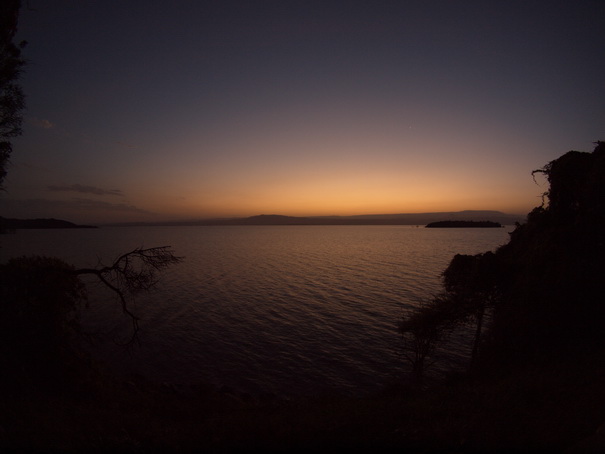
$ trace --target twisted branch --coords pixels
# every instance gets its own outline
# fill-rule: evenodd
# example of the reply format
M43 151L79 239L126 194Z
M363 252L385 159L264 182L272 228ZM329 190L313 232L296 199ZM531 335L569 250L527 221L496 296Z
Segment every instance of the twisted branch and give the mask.
M170 265L181 262L184 258L175 256L168 246L144 249L137 248L130 252L121 255L109 266L102 266L98 268L86 268L74 270L74 274L78 275L89 274L96 276L103 284L117 295L123 311L132 320L133 331L131 339L123 345L130 345L138 340L138 318L128 307L127 297L133 298L138 293L152 289L159 280L158 274Z

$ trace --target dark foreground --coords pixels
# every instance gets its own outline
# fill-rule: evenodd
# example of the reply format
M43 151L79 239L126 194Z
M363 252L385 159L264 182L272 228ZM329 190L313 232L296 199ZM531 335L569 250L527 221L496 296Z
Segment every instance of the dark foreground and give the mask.
M76 378L46 378L43 383L32 379L14 383L4 383L0 408L0 447L1 451L78 452L116 451L121 452L232 452L244 450L326 452L334 450L385 452L511 452L602 452L605 448L605 434L601 426L605 421L605 367L597 354L582 358L564 359L558 363L529 366L510 375L474 378L454 375L444 382L423 387L399 384L388 387L381 394L359 397L325 395L279 401L271 396L252 396L205 386L186 392L137 379L119 382L98 371L79 371Z

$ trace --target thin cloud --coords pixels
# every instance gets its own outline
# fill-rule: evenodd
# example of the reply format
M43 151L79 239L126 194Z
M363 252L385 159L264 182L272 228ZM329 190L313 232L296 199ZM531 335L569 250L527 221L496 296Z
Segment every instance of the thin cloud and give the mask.
M71 205L79 209L92 210L108 210L112 211L137 213L148 214L152 214L151 212L138 208L134 206L123 203L119 204L95 200L82 198L74 198L71 203Z
M134 149L138 148L136 145L128 142L118 141L114 142L119 145L130 149Z
M55 127L55 124L50 121L46 119L39 119L34 117L30 119L31 123L37 127L45 129L51 129Z
M50 185L46 188L50 191L55 192L75 192L85 194L91 194L103 196L107 195L114 196L124 196L123 191L116 189L111 189L109 190L91 186L76 184L70 185Z

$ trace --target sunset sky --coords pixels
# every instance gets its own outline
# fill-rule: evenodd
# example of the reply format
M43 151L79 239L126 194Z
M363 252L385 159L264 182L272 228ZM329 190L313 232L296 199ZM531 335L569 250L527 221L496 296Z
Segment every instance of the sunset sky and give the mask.
M591 152L595 140L605 140L605 1L591 1L379 1L148 1L31 0L23 2L17 39L29 41L24 53L28 63L21 81L27 97L23 136L16 139L4 195L0 195L0 216L22 218L51 217L89 223L235 217L262 214L305 215L342 215L491 209L524 214L539 203L546 186L534 182L530 172L572 149Z

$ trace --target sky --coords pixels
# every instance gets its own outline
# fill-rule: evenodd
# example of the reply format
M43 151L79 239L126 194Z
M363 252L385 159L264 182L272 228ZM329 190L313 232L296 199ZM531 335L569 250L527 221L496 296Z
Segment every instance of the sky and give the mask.
M178 220L275 214L298 216L408 213L489 209L523 215L539 204L547 183L533 180L531 172L570 150L591 151L596 140L605 140L605 1L539 1L380 1L213 1L195 0L147 1L24 0L16 39L29 41L23 53L28 62L20 82L27 96L23 135L16 139L0 208L1 216L22 218L51 217L83 223Z

